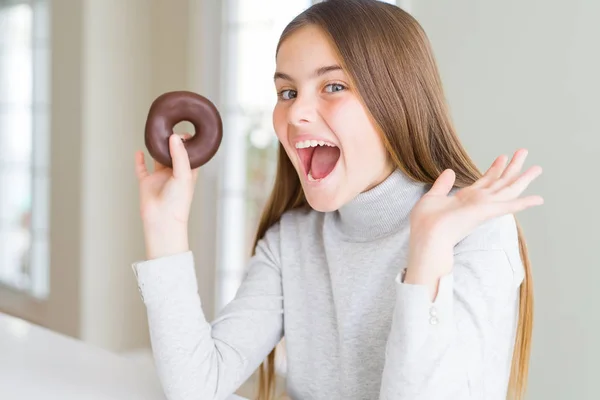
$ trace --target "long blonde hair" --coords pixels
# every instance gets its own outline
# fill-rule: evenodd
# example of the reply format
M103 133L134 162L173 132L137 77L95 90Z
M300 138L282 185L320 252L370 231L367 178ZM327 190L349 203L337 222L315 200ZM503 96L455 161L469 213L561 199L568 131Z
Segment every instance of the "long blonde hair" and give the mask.
M376 128L380 133L393 164L414 180L431 184L448 167L456 172L456 187L464 187L472 184L482 175L459 141L448 110L439 73L428 38L420 25L412 16L396 6L373 0L326 0L309 8L297 16L284 30L280 38L277 51L285 39L302 27L309 25L319 27L329 40ZM525 269L525 279L520 289L519 317L507 398L519 400L524 397L528 375L533 319L533 291L530 262L521 228L517 223L521 256ZM275 183L259 223L256 236L256 242L262 238L267 230L289 209L308 206L298 176L284 150L280 145ZM270 400L274 397L275 375L274 369L275 355L274 349L259 368L259 400Z

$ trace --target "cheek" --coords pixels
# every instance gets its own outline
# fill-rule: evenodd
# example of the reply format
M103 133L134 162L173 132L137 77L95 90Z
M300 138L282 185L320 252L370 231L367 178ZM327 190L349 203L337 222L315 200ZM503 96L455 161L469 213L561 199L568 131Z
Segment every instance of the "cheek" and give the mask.
M287 110L285 106L277 104L273 110L272 121L275 132L278 139L282 144L289 157L295 164L294 151L289 142L288 133L288 125Z
M287 122L286 111L284 107L278 104L274 107L272 119L273 127L278 138L282 143L287 144Z
M349 96L331 101L325 102L321 105L320 112L328 126L336 136L343 148L350 145L356 138L356 134L360 131L361 127L356 125L360 118L359 114L363 111L356 107L356 101Z
M327 104L324 110L328 124L336 135L341 144L343 152L347 162L354 163L356 158L362 161L366 158L372 159L376 157L380 158L385 152L382 142L377 132L369 119L367 114L361 104L357 99L351 97Z

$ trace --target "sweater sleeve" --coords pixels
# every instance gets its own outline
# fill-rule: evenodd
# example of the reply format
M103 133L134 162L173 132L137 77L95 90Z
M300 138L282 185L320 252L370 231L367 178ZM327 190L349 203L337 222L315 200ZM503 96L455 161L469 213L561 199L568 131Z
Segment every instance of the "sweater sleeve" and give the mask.
M441 278L437 295L434 301L430 300L428 287L403 283L401 273L396 279L397 298L387 345L380 400L423 400L443 399L448 400L505 399L512 357L514 337L518 313L519 287L522 280L520 260L502 250L473 250L455 254L454 267L451 273Z
M283 300L278 249L279 245L275 225L259 243L255 254L250 261L246 275L235 297L218 315L212 323L206 322L198 292L193 255L189 252L133 264L142 298L146 307L151 343L158 375L168 400L227 399L249 377L283 336Z

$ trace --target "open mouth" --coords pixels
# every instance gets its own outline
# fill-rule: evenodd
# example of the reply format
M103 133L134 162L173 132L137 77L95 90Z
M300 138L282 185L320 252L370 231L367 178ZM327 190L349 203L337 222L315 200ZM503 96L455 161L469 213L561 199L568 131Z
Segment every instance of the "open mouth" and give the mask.
M307 140L296 143L296 147L306 175L309 181L316 182L323 180L333 171L340 157L340 149L331 143L317 140Z

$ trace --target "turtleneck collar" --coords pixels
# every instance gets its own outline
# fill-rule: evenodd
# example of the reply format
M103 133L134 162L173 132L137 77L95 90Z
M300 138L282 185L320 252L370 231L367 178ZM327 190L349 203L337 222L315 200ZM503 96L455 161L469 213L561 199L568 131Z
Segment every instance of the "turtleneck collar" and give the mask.
M410 212L413 207L426 192L426 184L413 181L397 168L380 184L367 191L361 193L352 200L330 215L334 226L338 233L347 239L357 241L369 241L386 236L408 225Z

